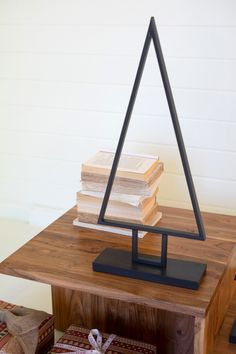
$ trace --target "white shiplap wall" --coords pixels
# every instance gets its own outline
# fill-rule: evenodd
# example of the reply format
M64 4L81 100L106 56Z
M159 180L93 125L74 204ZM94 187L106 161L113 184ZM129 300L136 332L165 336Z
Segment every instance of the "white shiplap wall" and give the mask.
M236 214L236 15L236 2L232 0L98 0L0 0L0 216L12 216L44 225L75 203L75 194L80 186L80 163L101 148L115 148L131 90L150 16L155 16L189 158L201 209ZM151 49L145 70L128 136L126 150L138 152L158 154L165 163L165 176L161 187L160 202L171 205L189 206L189 200L173 132L153 50Z

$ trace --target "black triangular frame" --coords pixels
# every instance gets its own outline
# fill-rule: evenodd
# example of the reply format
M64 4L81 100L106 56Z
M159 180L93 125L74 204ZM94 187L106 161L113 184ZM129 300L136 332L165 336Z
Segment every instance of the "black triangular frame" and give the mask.
M147 265L153 265L165 270L167 264L167 244L168 236L173 236L199 240L205 240L206 235L196 194L190 168L182 135L176 110L171 88L158 35L154 17L151 17L139 64L134 83L126 114L116 151L107 185L98 220L98 224L130 229L132 230L132 263L139 263ZM155 51L169 108L170 113L174 129L181 158L186 180L197 225L198 233L193 233L180 230L176 230L139 224L129 223L114 220L106 219L105 215L120 158L126 135L131 117L137 94L150 45L152 39ZM150 258L138 256L138 230L154 233L162 234L162 247L160 261L156 261ZM96 261L94 262L94 270L99 270L95 269ZM115 274L121 274L119 272Z

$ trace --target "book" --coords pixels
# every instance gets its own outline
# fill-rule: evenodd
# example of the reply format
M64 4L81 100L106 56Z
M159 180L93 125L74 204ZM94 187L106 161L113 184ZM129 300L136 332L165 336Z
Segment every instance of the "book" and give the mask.
M123 213L122 210L116 209L118 210L110 210L108 208L105 214L105 218L114 220L118 221L135 223L142 224L149 224L150 220L152 220L154 216L157 212L159 207L157 203L152 207L151 207L145 215L140 217L139 215L129 213ZM91 208L83 209L77 208L77 214L80 221L83 222L91 223L96 224L97 222L100 209Z
M159 185L163 173L164 167L162 162L158 161L151 173L145 180L140 180L125 177L121 177L116 174L112 188L112 192L117 193L136 195L141 195L150 196L154 194L156 189ZM82 189L85 190L104 192L106 189L109 176L91 172L84 171L82 167L81 177L81 181Z
M162 177L162 171L159 176L154 179L150 185L146 183L144 184L133 181L128 180L124 181L118 180L115 178L112 188L112 193L117 193L132 195L146 196L149 197L153 195L160 184ZM105 192L107 185L108 177L102 181L102 179L98 180L92 176L87 179L82 176L81 185L83 190L96 191L101 192Z
M111 233L128 236L132 236L132 230L128 229L115 227L97 224L86 223L79 221L79 219L78 217L72 221L74 226L79 226L79 227L88 229L102 231L106 232ZM147 232L139 231L138 236L139 238L143 238Z
M147 181L157 167L158 165L158 157L141 155L129 154L122 154L119 163L116 175L117 177L139 181ZM105 176L109 177L111 169L115 154L113 152L105 151L99 151L99 152L82 164L82 174L84 175L85 173Z
M128 236L132 236L132 230L128 229L115 227L104 225L83 222L79 220L79 216L77 218L73 220L73 225L88 229L102 231L106 232L111 233ZM161 212L157 212L155 216L151 221L150 226L156 226L156 224L160 221L162 217L162 213ZM140 231L139 230L138 235L139 238L142 238L148 233L144 231Z
M128 215L131 219L135 217L140 220L144 219L156 202L156 195L158 191L158 187L152 197L132 195L128 195L116 193L112 193L110 196L107 208L107 215L112 217L114 216L122 218L124 216ZM96 214L99 215L104 196L104 192L86 191L82 190L82 191L77 192L77 207L78 213L85 212Z
M156 199L164 168L163 164L157 156L153 156L129 154L122 154L118 166L112 189L107 206L105 214L105 219L127 223L145 225L155 226L162 217ZM86 228L89 228L121 234L131 235L132 231L128 229L97 224L98 219L113 161L115 156L114 152L106 151L100 151L82 164L81 175L82 190L77 193L77 217L73 224ZM141 232L139 236L144 236L145 232Z

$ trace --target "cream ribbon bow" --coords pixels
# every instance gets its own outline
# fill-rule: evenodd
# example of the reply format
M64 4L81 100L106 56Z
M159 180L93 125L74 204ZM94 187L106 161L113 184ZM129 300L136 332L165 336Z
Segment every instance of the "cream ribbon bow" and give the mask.
M89 342L93 348L92 350L87 350L86 353L91 354L104 354L110 345L113 340L116 336L117 335L112 334L108 337L107 341L102 345L102 336L99 331L98 329L92 329L89 334L88 338ZM97 337L96 341L94 336L95 336Z
M116 336L117 335L112 334L108 337L107 341L102 345L102 336L98 329L92 329L89 334L88 336L88 340L91 345L93 349L89 350L79 348L74 351L63 353L61 354L104 354ZM60 343L57 343L54 347L59 348L71 349L73 350L72 346ZM95 340L95 336L97 337Z

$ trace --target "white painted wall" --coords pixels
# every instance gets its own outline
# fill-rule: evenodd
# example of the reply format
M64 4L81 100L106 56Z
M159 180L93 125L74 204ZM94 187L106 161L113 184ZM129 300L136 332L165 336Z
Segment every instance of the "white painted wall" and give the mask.
M115 148L128 102L150 16L155 16L170 79L199 200L202 209L232 214L236 212L236 18L236 0L92 0L0 0L0 209L0 216L16 218L44 225L75 203L75 195L80 186L80 164L100 148ZM138 152L158 154L165 163L165 174L160 193L160 202L170 205L188 206L189 200L168 111L153 50L151 48L130 127L126 150Z

